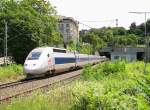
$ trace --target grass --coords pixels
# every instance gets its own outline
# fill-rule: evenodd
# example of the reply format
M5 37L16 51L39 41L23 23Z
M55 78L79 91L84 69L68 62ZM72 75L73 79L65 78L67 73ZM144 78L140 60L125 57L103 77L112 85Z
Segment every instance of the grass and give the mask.
M44 94L41 92L35 93L31 96L27 97L28 98L17 100L19 99L14 99L14 100L11 104L3 106L2 110L150 110L150 88L149 90L150 84L150 64L147 65L147 74L143 74L144 68L144 63L142 62L137 62L129 63L121 61L117 61L119 62L106 62L98 65L94 68L93 69L90 65L86 66L83 72L80 80L75 82L70 85L69 85L49 91L48 93Z
M4 105L0 106L0 109L5 110L69 110L73 104L72 101L73 103L73 97L71 92L68 92L71 90L71 86L65 86L58 88L54 90L50 90L50 91L44 94L40 91L38 91L34 92L31 96L25 98L15 99L14 99L12 103L8 105Z
M23 76L23 70L22 65L20 65L12 64L7 66L1 67L0 68L0 82L8 82L12 80L16 80L21 77Z

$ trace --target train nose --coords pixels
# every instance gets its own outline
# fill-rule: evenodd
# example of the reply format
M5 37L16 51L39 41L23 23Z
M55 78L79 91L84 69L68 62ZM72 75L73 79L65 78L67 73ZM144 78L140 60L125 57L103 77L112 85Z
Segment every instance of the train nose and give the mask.
M42 67L38 65L40 64L32 63L25 63L24 66L24 73L33 73L38 74L41 68L39 67Z
M24 66L24 68L28 68L31 69L29 68L33 69L37 67L37 64L34 63L32 64L25 63Z

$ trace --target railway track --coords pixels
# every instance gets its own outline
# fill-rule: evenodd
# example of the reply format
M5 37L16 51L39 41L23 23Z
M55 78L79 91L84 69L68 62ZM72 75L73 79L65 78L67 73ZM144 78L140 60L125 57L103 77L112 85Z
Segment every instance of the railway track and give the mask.
M27 79L23 79L16 81L2 84L0 84L0 89L4 89L3 88L16 86L20 84L27 83L32 81L39 80L44 78L48 78L46 77L41 77L37 78ZM49 75L49 77L50 77L50 76Z
M8 87L16 86L17 85L28 82L28 80L20 80L22 81L9 82L10 83L0 84L0 89L2 89Z
M27 80L15 82L4 84L0 85L0 102L3 102L9 100L14 97L15 97L31 92L36 90L39 89L50 86L57 83L65 81L71 79L68 83L75 78L79 77L82 70L75 70L77 71L68 72L64 74L61 74L57 76L51 77L40 79Z

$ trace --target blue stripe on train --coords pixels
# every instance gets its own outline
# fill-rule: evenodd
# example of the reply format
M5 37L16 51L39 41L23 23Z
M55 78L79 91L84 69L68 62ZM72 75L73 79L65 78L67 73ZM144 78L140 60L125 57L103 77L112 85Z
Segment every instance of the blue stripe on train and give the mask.
M88 61L90 59L88 58L78 58L77 57L76 62L81 62Z
M59 57L55 57L55 64L62 64L69 63L82 62L90 60L96 60L96 58L89 58L91 59L87 58L79 58L75 59L77 58L73 58Z
M60 64L71 63L75 63L76 59L77 58L69 58L59 57L55 57L55 64Z

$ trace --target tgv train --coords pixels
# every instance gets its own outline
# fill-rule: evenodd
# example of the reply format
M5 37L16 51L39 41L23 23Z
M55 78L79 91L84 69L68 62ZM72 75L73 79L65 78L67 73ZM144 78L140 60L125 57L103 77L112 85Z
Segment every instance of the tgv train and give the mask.
M36 76L60 72L76 68L78 68L82 67L87 64L92 64L97 63L106 59L106 57L102 56L91 55L85 54L80 54L76 52L72 52L65 49L58 48L52 47L40 47L32 50L27 57L24 64L24 73L27 75L32 76Z

